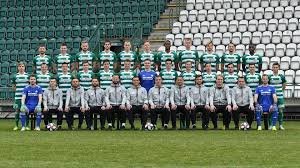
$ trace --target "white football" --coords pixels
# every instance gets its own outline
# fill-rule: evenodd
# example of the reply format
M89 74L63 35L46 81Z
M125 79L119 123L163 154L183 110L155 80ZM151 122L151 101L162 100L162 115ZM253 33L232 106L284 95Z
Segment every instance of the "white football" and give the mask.
M152 131L154 129L154 125L151 123L146 123L145 128L145 130L150 131Z
M56 126L54 123L50 123L47 125L47 129L50 131L55 131L57 127Z
M249 129L250 126L249 125L247 122L243 122L242 124L241 122L240 128L241 130L245 130Z

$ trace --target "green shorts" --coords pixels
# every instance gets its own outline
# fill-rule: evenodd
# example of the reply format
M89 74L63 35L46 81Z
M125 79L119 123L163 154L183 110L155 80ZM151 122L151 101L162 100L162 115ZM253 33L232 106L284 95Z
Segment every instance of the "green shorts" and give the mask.
M15 99L14 105L13 106L15 110L20 110L21 106L21 99Z
M278 101L277 102L278 108L284 108L285 107L285 103L283 98L278 98Z

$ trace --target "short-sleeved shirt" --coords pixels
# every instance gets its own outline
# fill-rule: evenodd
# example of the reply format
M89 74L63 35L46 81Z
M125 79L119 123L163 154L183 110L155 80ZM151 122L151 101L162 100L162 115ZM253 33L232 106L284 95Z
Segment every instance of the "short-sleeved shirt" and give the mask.
M131 51L127 52L124 51L120 52L118 56L118 60L121 64L121 71L124 70L124 63L126 60L130 60L131 64L131 70L134 70L135 68L135 67L137 60L137 56L135 52Z
M195 85L195 79L197 75L195 71L190 71L192 72L184 72L180 75L183 77L184 81L184 85L190 88L191 87Z
M43 92L41 87L37 85L34 87L33 87L29 85L27 86L23 89L23 95L25 95L26 96L25 103L26 106L29 107L33 108L38 105L39 99L39 94L40 96Z
M247 75L246 73L245 80L247 84L251 89L253 94L255 94L255 92L256 88L260 85L261 81L261 77L260 74L256 73L252 74L248 73Z
M256 53L254 55L246 54L244 55L242 59L243 63L245 66L246 70L246 74L249 73L250 73L249 66L249 64L255 64L256 69L256 73L260 73L259 69L259 65L263 64L262 63L262 56Z
M214 72L212 72L208 74L207 72L203 72L202 75L203 82L204 86L210 88L214 86L216 82L217 74Z
M44 63L46 63L48 66L49 69L52 65L52 61L53 62L51 57L46 55L44 56L37 55L37 56L33 58L33 65L34 65L36 69L35 68L35 73L38 74L41 72L41 65Z
M237 85L238 79L239 77L237 73L229 74L228 72L224 72L226 73L223 73L224 80L224 84L226 85L231 89Z
M68 89L71 88L71 83L73 78L75 78L69 73L65 74L61 73L63 74L59 74L57 78L58 78L58 85L61 90L62 90L63 96L63 100L67 99L66 98L66 94Z
M100 80L100 85L101 89L106 90L104 89L108 88L110 85L111 87L112 77L114 73L114 72L110 70L106 71L104 70L100 70L98 74L99 82Z
M164 71L163 69L160 73L161 78L162 76L162 82L163 86L164 86L169 89L171 89L171 87L175 85L175 81L178 76L178 72L174 70L167 71L165 68Z
M158 52L155 63L158 64L160 64L160 69L162 70L166 69L166 61L167 59L171 59L173 63L172 68L174 71L175 67L175 63L178 61L177 58L176 52L170 52L168 53L164 51L159 53Z
M85 52L81 51L82 52L77 53L75 57L74 58L74 62L78 62L79 64L79 72L83 70L83 66L82 63L86 61L89 63L89 71L93 71L93 62L97 61L97 58L94 53L89 51Z
M16 89L15 94L15 100L21 100L23 91L24 88L28 85L29 81L29 75L26 73L22 74L18 73L14 75L11 82L14 86L15 84Z
M227 65L231 63L232 63L234 67L234 71L237 72L238 68L238 64L242 63L241 62L241 59L239 54L235 53L231 55L232 54L227 53L223 55L222 58L222 64L224 64L224 72L228 72L227 69Z
M49 87L49 85L50 81L53 76L54 75L48 72L44 74L41 73L37 74L36 75L36 81L37 85L39 85L42 89L43 91Z
M96 75L91 71L89 71L87 72L82 71L78 73L77 76L80 82L81 87L83 87L85 91L89 89L90 89L90 88L92 85L92 78Z
M273 95L274 94L276 93L275 88L272 86L268 85L266 86L260 86L256 88L256 90L255 94L259 95L258 96L258 103L263 107L263 111L266 112L268 112L271 105L274 104Z
M217 72L217 66L219 66L220 60L218 55L214 53L205 53L201 55L200 59L200 63L202 63L205 67L205 64L210 64L211 66L212 73L213 72Z
M131 87L132 85L132 78L136 76L136 73L133 71L131 70L127 71L123 70L119 73L120 77L120 82L125 89L127 89Z
M139 61L141 65L141 70L145 70L144 63L145 60L148 59L151 61L151 70L155 70L155 63L156 57L155 52L154 54L151 50L150 52L142 52L139 56Z
M277 97L278 99L282 99L284 98L283 89L283 84L287 83L286 82L285 76L281 74L276 75L272 74L274 75L270 75L269 78L269 84L275 88Z
M71 68L71 64L73 63L73 59L71 55L68 54L64 55L60 54L56 56L55 59L55 63L57 67L57 74L61 74L62 72L62 65L63 63L67 63L68 65L68 69L70 72Z
M98 59L100 63L101 67L100 70L101 70L105 69L103 67L103 61L108 60L109 60L109 65L110 63L109 69L112 71L114 71L114 64L117 60L117 57L115 53L111 51L107 52L103 51L99 53Z
M185 63L189 61L193 62L192 63L192 70L195 71L196 69L196 62L199 62L199 57L197 51L191 50L184 50L186 51L181 51L179 54L179 55L178 59L181 64L181 72L185 72L186 70Z

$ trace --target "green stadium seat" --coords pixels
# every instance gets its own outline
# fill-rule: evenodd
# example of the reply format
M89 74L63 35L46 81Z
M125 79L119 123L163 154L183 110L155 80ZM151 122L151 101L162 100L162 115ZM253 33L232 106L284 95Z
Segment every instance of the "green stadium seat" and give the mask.
M82 26L80 31L82 32L80 32L80 36L84 38L89 36L89 27L87 26L83 26L83 28Z
M124 35L125 37L129 37L132 36L133 32L133 27L134 29L133 24L129 23L130 24L126 24L124 30Z
M47 39L45 38L41 38L43 39L39 39L39 46L41 44L45 44L46 46L47 42ZM47 47L47 51L49 49L48 45Z
M69 46L70 49L74 48L73 47L73 43L72 45L73 41L73 38L69 37L70 38L66 38L65 41L66 45Z
M24 0L23 3L24 1L23 6L31 6L31 0Z
M159 10L160 12L164 12L165 9L167 4L166 5L166 1L160 1L158 2L159 4Z
M114 14L112 13L108 13L106 16L106 21L109 22L114 22Z
M99 15L104 13L105 11L105 7L104 3L98 3L97 5L96 14Z
M1 66L1 72L5 74L2 74L0 80L1 78L1 86L6 87L8 86L9 80L9 74L7 74L3 72L2 71L2 67L5 66L5 67L5 68L9 69L9 67L6 67L6 66L8 63L9 62L5 62L5 63L2 63ZM6 99L7 99L7 90L4 90L5 94L1 93L1 98ZM6 64L4 65L2 64Z
M73 40L73 44L72 45L73 47L71 48L75 49L79 49L81 44L81 39L82 38L78 37L74 39Z
M93 15L96 14L96 10L97 8L92 2L88 7L87 11L89 15Z
M66 16L64 18L64 26L68 26L72 25L72 16L70 15Z
M27 50L21 50L19 53L19 61L27 61Z
M112 13L113 11L113 5L111 3L107 3L106 1L105 9L105 13Z
M35 1L37 1L38 5L41 6L46 6L47 4L47 0L36 0L32 0L32 5L34 6L36 4L33 4Z
M50 16L55 16L55 6L48 6L47 9L47 14L48 18Z
M55 37L58 38L64 37L64 27L62 26L60 26L56 28L55 33Z
M106 35L110 38L112 38L115 34L115 30L114 32L115 29L114 24L109 24L106 28Z
M23 38L25 39L30 38L30 33L31 35L30 31L31 33L31 28L29 27L25 27L23 30Z
M153 11L151 12L156 11L157 11L157 5L156 1L150 1L147 6L148 6L148 11Z
M9 62L5 61L6 62L2 62L1 67L1 74L2 72L1 78L4 74L8 74L9 72Z
M19 7L17 6L23 6L23 4L24 6L23 1L15 1L15 6Z
M90 25L89 32L89 36L91 37L94 33L97 28L97 25L92 25L91 27Z
M113 11L114 13L118 13L122 12L122 3L118 2L115 2L114 4Z
M7 17L15 17L15 10L17 10L13 7L9 7L7 13ZM10 2L10 1L9 0L9 2Z
M23 28L21 27L19 27L15 29L15 37L16 39L20 39L23 38Z
M39 27L33 27L32 29L31 27L30 34L30 38L32 39L38 37L38 35Z
M1 57L1 62L5 62L9 60L10 52L9 50L4 50L3 52L2 50ZM3 49L5 48L4 46Z
M0 26L1 28L6 27L7 19L6 17L1 17L0 22Z
M58 5L60 6L56 6L55 11L55 15L58 16L62 16L64 14L64 10L62 5Z
M7 8L1 8L0 13L0 17L7 17Z
M80 10L79 12L80 6L76 4L72 6L72 15L75 16L80 14Z
M98 24L100 24L104 22L106 22L106 15L104 14L102 14L97 17Z
M19 51L15 49L16 50L11 51L9 60L10 62L14 62L18 61L19 57Z
M72 5L71 0L64 0L63 3L63 5L71 5L71 3Z
M39 45L39 39L38 38L34 38L33 40L32 38L30 45L32 49L37 50Z
M39 16L39 10L40 10L38 6L33 6L31 9L31 16Z
M0 39L0 47L1 49L5 49L6 45L5 47L6 43L6 40L4 39ZM1 51L1 50L0 49L0 51ZM0 57L0 59L1 59L1 58Z
M116 24L115 27L116 35L120 37L124 36L123 35L123 25L121 24Z
M12 27L11 27L7 29L6 36L7 39L11 39L15 37L14 35L15 33L15 29Z
M48 47L45 54L53 58L53 49L50 49Z
M56 39L56 48L58 48L62 45L61 44L65 42L64 38L60 38ZM69 45L68 47L70 47Z
M123 20L126 21L131 21L132 19L132 14L128 12L124 14Z
M47 44L47 48L57 49L56 48L56 39L54 38L52 38L48 40Z
M60 49L55 49L53 52L54 57L55 56L59 54L60 54Z
M42 16L47 16L47 7L46 6L43 6L39 7L39 14L40 18Z
M74 26L72 29L72 36L73 38L78 37L82 36L81 35L81 27L77 25L78 26Z
M148 11L148 7L147 9L148 4L145 0L141 0L139 4L139 12L141 13L147 11Z
M0 39L2 39L6 38L6 29L7 28L3 27L1 28L0 29Z
M87 0L78 0L78 4L82 5L88 3Z
M35 16L34 15L31 19L31 26L30 24L31 27L38 26L39 26L39 17Z
M47 0L47 4L48 6L52 6L56 5L55 2L57 0ZM62 3L61 2L61 4L62 4Z
M65 7L64 5L64 15L72 15L72 9L70 5L66 5Z
M65 29L64 33L64 37L71 37L72 33L72 26L66 26Z
M128 2L123 2L122 7L122 12L125 13L130 12L130 3Z
M54 0L55 6L62 6L64 3L63 4L64 0Z
M56 16L55 21L55 25L56 27L61 26L65 25L64 24L64 18L61 14L60 16Z
M81 16L80 19L80 24L83 25L88 25L89 23L89 16L86 14L85 14Z
M16 9L16 14L15 12L16 17L23 17L23 10L22 6L20 6L18 5ZM15 2L20 2L18 1L17 1Z
M23 15L24 17L28 17L31 16L31 8L29 6L25 6L23 10Z
M151 23L154 24L158 22L159 17L159 13L155 12L153 12L152 11L151 16L150 20L151 18Z
M79 10L80 15L82 15L87 14L88 6L87 4L81 4Z
M31 74L33 71L33 65L32 61L30 61L29 61L26 66L26 70L28 74ZM30 59L32 60L34 58Z
M12 61L11 63L10 61L9 73L14 74L18 73L17 72L17 62L16 61ZM11 83L9 79L8 85L11 86ZM16 51L17 53L18 55L18 51Z
M5 0L1 0L0 3L0 7L7 7L7 1Z
M26 50L30 50L30 39L24 39L22 42L22 49Z
M13 0L9 0L8 2L7 0L7 6L10 7L15 6L15 2Z
M72 21L71 25L74 26L80 25L80 16L74 16L72 17Z
M79 3L79 0L71 0L71 4L76 5L80 4Z
M15 27L15 18L13 17L11 17L7 19L7 25L5 26L10 27Z
M22 40L20 39L16 39L14 42L14 49L19 50L23 49L22 48Z
M46 27L55 26L55 16L50 16L48 17L47 18L46 24L48 26Z
M30 27L31 25L31 17L24 17L23 22L23 27Z
M88 25L93 25L97 24L97 15L93 14L89 16L88 21L89 19ZM83 25L82 22L81 25Z
M38 26L42 27L43 26L47 26L46 22L47 24L47 21L46 16L42 16L40 17L39 18L39 24L38 22L39 25Z
M131 3L131 11L130 9L131 13L132 13L140 11L139 10L139 3L136 1L135 1Z
M52 27L47 28L47 38L54 38L55 37L55 33L56 29L54 26L50 26Z
M12 39L10 39L6 41L6 49L9 50L13 50L14 48L14 40Z
M141 17L139 12L134 12L132 15L132 21L136 22L140 22L141 21Z
M115 20L116 22L120 22L123 21L123 14L121 13L116 13L115 16Z
M36 54L36 50L32 49L28 51L27 54L27 61L31 63ZM26 67L28 68L28 66ZM30 70L29 72L31 72ZM28 64L27 63L27 65L28 65ZM29 69L27 69L27 70L28 70Z
M141 13L141 21L144 23L149 23L150 21L150 16L148 12L144 11L145 12Z
M43 26L44 27L40 27L38 31L38 37L41 38L45 38L47 35L47 28Z
M23 27L23 18L21 17L17 17L15 22L15 26L18 27Z

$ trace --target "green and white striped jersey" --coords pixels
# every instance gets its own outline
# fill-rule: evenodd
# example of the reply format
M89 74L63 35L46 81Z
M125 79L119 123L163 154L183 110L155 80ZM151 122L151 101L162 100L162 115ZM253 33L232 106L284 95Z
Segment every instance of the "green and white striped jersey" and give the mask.
M203 72L202 75L203 82L204 86L210 88L214 86L216 82L217 74L214 72L209 73L205 72Z
M151 70L155 70L155 63L156 57L155 53L154 53L150 51L149 53L145 52L142 52L139 56L139 61L141 65L141 70L145 70L144 63L145 60L148 59L151 61Z
M100 85L101 89L106 90L104 89L108 88L110 85L111 87L112 77L114 73L114 72L110 70L108 71L101 70L100 72L99 70L98 76L100 83Z
M217 72L217 66L219 66L220 60L219 56L217 54L213 53L209 54L210 53L205 53L201 55L200 60L200 61L203 65L204 67L206 63L207 65L208 63L211 64L211 69L213 72Z
M35 74L37 74L41 73L41 66L44 62L45 63L47 64L49 69L51 68L52 64L52 59L51 57L46 55L44 56L37 55L37 56L33 58L33 66L35 66Z
M234 67L234 71L237 72L238 66L238 64L242 63L241 62L241 58L239 54L235 53L231 55L232 54L227 53L223 55L222 58L222 64L224 64L224 72L228 72L227 69L227 65L231 63L232 63Z
M246 70L246 74L250 73L249 66L249 64L255 64L256 69L256 73L260 73L259 70L259 65L262 64L262 56L256 53L254 55L246 54L244 55L242 59L243 63L243 65L245 65Z
M93 62L97 61L97 58L94 53L93 53L89 51L85 52L81 51L82 52L77 53L75 57L74 58L74 62L78 62L79 64L79 71L80 73L83 69L83 67L82 63L86 61L89 63L89 71L93 72Z
M160 72L160 76L162 77L162 82L163 86L164 86L169 89L171 89L171 87L175 85L175 81L178 75L178 72L174 70L168 71L165 69Z
M186 51L181 51L179 54L178 60L181 64L181 72L185 72L186 70L185 63L189 61L193 62L192 63L192 70L194 71L198 68L194 67L196 66L196 62L199 62L199 57L197 51L191 50L184 50Z
M49 87L50 80L53 76L54 75L48 72L45 74L40 73L36 75L36 79L37 85L39 85L42 89L43 91Z
M237 85L238 79L239 77L237 73L229 74L231 73L226 72L224 73L223 74L224 80L224 84L226 85L231 89Z
M191 87L195 85L195 79L197 75L195 72L196 71L192 71L190 72L184 72L180 75L183 77L184 81L184 85L190 88Z
M115 53L111 51L107 52L103 51L100 53L99 54L98 59L100 63L101 67L100 70L101 70L105 69L103 67L103 61L108 60L109 60L109 65L110 63L109 69L112 71L114 71L114 63L116 63L117 59L117 57Z
M121 52L120 52L118 56L118 60L121 64L121 71L124 70L124 63L126 60L130 60L131 62L131 70L134 70L135 68L135 67L137 60L137 56L135 52L131 51L127 53L128 52L123 51Z
M73 59L71 55L68 54L64 55L60 54L55 57L55 62L57 69L57 74L61 74L62 72L62 65L63 63L67 63L68 65L68 69L70 72L71 68L71 64L73 63Z
M77 78L78 78L80 82L80 86L84 88L85 91L89 89L90 89L90 88L92 85L92 78L95 77L95 74L91 71L86 72L82 71L77 74Z
M26 73L22 74L18 73L13 76L11 83L14 85L15 85L16 89L15 94L15 100L21 100L22 96L23 90L29 83L29 77L30 75L25 72Z
M155 63L158 64L160 64L160 70L162 70L166 69L165 61L168 59L171 59L173 63L172 68L173 69L175 69L175 63L177 63L177 57L176 52L170 52L168 53L164 51L159 53L158 52Z
M130 70L131 71L125 71L123 70L119 73L120 77L120 81L121 85L125 87L127 89L131 87L132 85L132 78L136 76L137 76L135 72Z
M278 99L282 99L284 98L283 89L283 84L287 83L286 82L285 76L281 74L276 75L272 74L274 75L270 75L269 78L269 84L275 88L277 97Z
M254 96L257 87L260 86L261 82L261 77L259 73L255 73L253 74L249 73L245 75L245 80L247 85L251 88L253 94Z
M59 74L57 78L58 82L58 85L61 90L62 90L63 94L63 100L67 99L66 98L66 94L68 89L71 88L71 84L73 77L70 73L65 74L61 73L63 74Z

